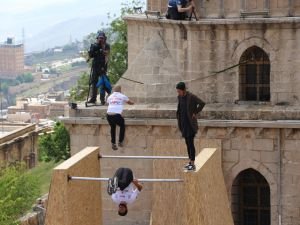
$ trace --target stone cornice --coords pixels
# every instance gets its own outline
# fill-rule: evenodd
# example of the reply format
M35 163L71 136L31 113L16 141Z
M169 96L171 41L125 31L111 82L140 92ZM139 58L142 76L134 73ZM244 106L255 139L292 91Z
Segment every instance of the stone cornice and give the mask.
M201 127L216 127L220 128L221 127L228 128L232 127L251 128L279 128L300 129L300 120L279 120L275 121L259 120L211 120L199 119L197 124ZM135 126L177 126L177 119L138 119L126 118L126 125ZM106 125L108 124L106 119L102 118L84 117L86 118L68 117L64 117L59 119L66 124L79 125Z
M128 15L123 18L128 22L137 22L141 23L150 24L156 23L162 25L187 25L185 26L200 25L248 25L271 24L296 24L299 28L300 26L300 17L283 17L263 18L233 18L227 19L211 18L199 19L198 21L192 20L194 21L190 21L184 20L186 21L171 20L164 18L159 19L155 17L149 17L147 20L147 17L143 15L139 14L140 15Z

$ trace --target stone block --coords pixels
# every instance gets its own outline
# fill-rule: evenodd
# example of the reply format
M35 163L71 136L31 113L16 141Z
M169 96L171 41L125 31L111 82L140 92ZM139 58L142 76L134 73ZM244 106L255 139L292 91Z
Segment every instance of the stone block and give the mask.
M270 139L274 139L272 140L277 141L276 139L278 138L278 130L276 129L263 129L262 136L262 138Z
M227 129L225 128L209 128L207 131L207 136L208 138L212 138L216 139L223 138L225 137L227 133Z
M298 207L294 207L291 205L284 205L282 208L283 215L288 215L289 218L295 218L299 216L299 209ZM292 225L291 223L284 223L282 224L287 224Z
M283 158L287 160L289 162L300 162L300 152L295 150L296 151L284 151L283 154Z
M257 151L244 150L240 150L240 160L247 159L257 161L261 161L261 152Z
M222 150L230 150L231 148L231 143L230 139L223 139L222 142Z
M103 219L104 223L102 224L109 225L121 224L124 225L149 225L150 217L150 212L148 211L142 210L144 211L138 211L130 210L129 208L127 216L125 217L118 216L117 211L115 210L107 210L102 214L104 215ZM114 218L113 220L110 218Z
M266 151L274 151L274 140L272 139L255 139L253 142L253 150Z
M253 148L253 139L247 138L237 137L239 138L233 138L231 139L231 143L232 149L237 150L243 150L241 151L252 150Z
M266 162L262 160L261 159L262 164L270 171L274 174L278 173L278 161L274 162Z
M139 136L135 139L130 138L127 136L126 135L125 142L126 147L131 148L142 148L142 149L147 147L147 145L146 136Z
M283 168L283 172L286 174L296 175L299 176L300 174L300 164L298 163L285 163Z
M237 162L222 162L222 167L224 174L225 178L228 174L226 173L230 173L230 172L232 168L236 163Z
M237 150L223 150L222 153L223 151L223 156L222 160L225 162L236 162L236 164L239 160L239 152L241 151Z
M100 138L99 136L91 135L87 135L87 146L99 146Z
M260 152L261 156L261 162L272 163L272 162L277 163L278 163L280 159L279 158L279 154L276 152L270 152L262 151Z
M198 30L196 31L193 30L189 32L188 35L188 40L193 41L191 42L196 42L205 40L205 31L201 30Z
M283 149L287 151L297 151L299 148L300 144L300 140L285 140L283 144Z

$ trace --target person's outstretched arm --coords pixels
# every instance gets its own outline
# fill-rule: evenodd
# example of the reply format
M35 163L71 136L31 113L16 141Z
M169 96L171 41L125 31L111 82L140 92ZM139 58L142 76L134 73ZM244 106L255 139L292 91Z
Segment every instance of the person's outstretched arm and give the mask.
M182 7L182 5L177 5L177 8L178 12L182 13L183 12L187 12L191 11L193 7L195 7L194 1L192 1L194 0L190 1L190 5L186 7Z
M132 183L134 184L139 191L141 191L143 187L138 181L137 179L133 179Z
M126 103L130 105L133 105L135 103L129 99Z

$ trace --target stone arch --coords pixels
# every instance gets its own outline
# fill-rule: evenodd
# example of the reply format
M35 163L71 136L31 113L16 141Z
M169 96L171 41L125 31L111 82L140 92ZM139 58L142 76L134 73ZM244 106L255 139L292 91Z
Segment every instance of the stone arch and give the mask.
M250 101L270 101L270 62L268 54L264 50L257 46L252 46L247 49L242 55L239 62L240 63L239 68L239 100Z
M272 72L277 70L277 64L273 62L277 61L276 60L276 52L277 50L265 39L260 37L252 36L254 37L247 38L237 44L231 56L232 64L235 65L239 64L240 60L240 59L245 51L251 47L256 46L260 48L268 55L271 66L270 75L270 79L271 81L273 76L274 78L274 72ZM235 92L236 100L240 99L239 98L239 94L240 88L239 90L239 85L236 85ZM240 83L239 70L235 70L235 75L237 83L238 84ZM272 94L272 83L270 83L270 89L271 97L270 101L274 103L274 100Z
M257 220L258 224L265 225L270 225L271 221L270 214L271 205L270 207L270 187L268 183L264 177L256 170L250 168L240 172L235 179L232 186L231 200L231 204L232 214L234 221L235 225L242 225L250 223L251 220Z
M234 50L232 55L231 58L235 63L239 63L240 58L245 51L249 48L253 46L256 46L260 48L265 51L268 55L271 62L275 60L276 56L276 49L266 40L262 38L258 37L252 37L245 39L239 43L238 44Z
M277 214L278 210L279 200L277 196L278 196L278 188L277 180L274 176L273 174L264 164L257 161L249 160L242 160L237 164L229 171L225 177L226 186L228 191L228 197L231 203L231 199L232 187L234 182L238 175L243 171L247 169L253 169L260 173L266 180L268 182L270 189L270 195L271 217L271 221L279 220L278 219Z

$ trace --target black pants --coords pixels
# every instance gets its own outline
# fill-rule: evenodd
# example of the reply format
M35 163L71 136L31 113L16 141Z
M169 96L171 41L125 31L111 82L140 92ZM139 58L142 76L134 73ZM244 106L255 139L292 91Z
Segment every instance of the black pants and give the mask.
M182 13L178 12L178 11L177 7L168 7L168 19L177 20L185 20L187 16L185 12Z
M185 137L184 136L185 140L187 146L188 156L191 161L195 161L195 151L194 140L194 136L188 136L190 137Z
M133 180L133 173L131 169L129 168L119 168L115 173L115 175L114 176L118 178L118 187L122 190L123 190L130 185L130 184Z
M121 114L109 115L107 113L107 119L109 124L111 128L111 143L115 144L116 142L116 126L117 124L120 128L119 138L119 142L123 142L125 134L125 123L124 119Z

